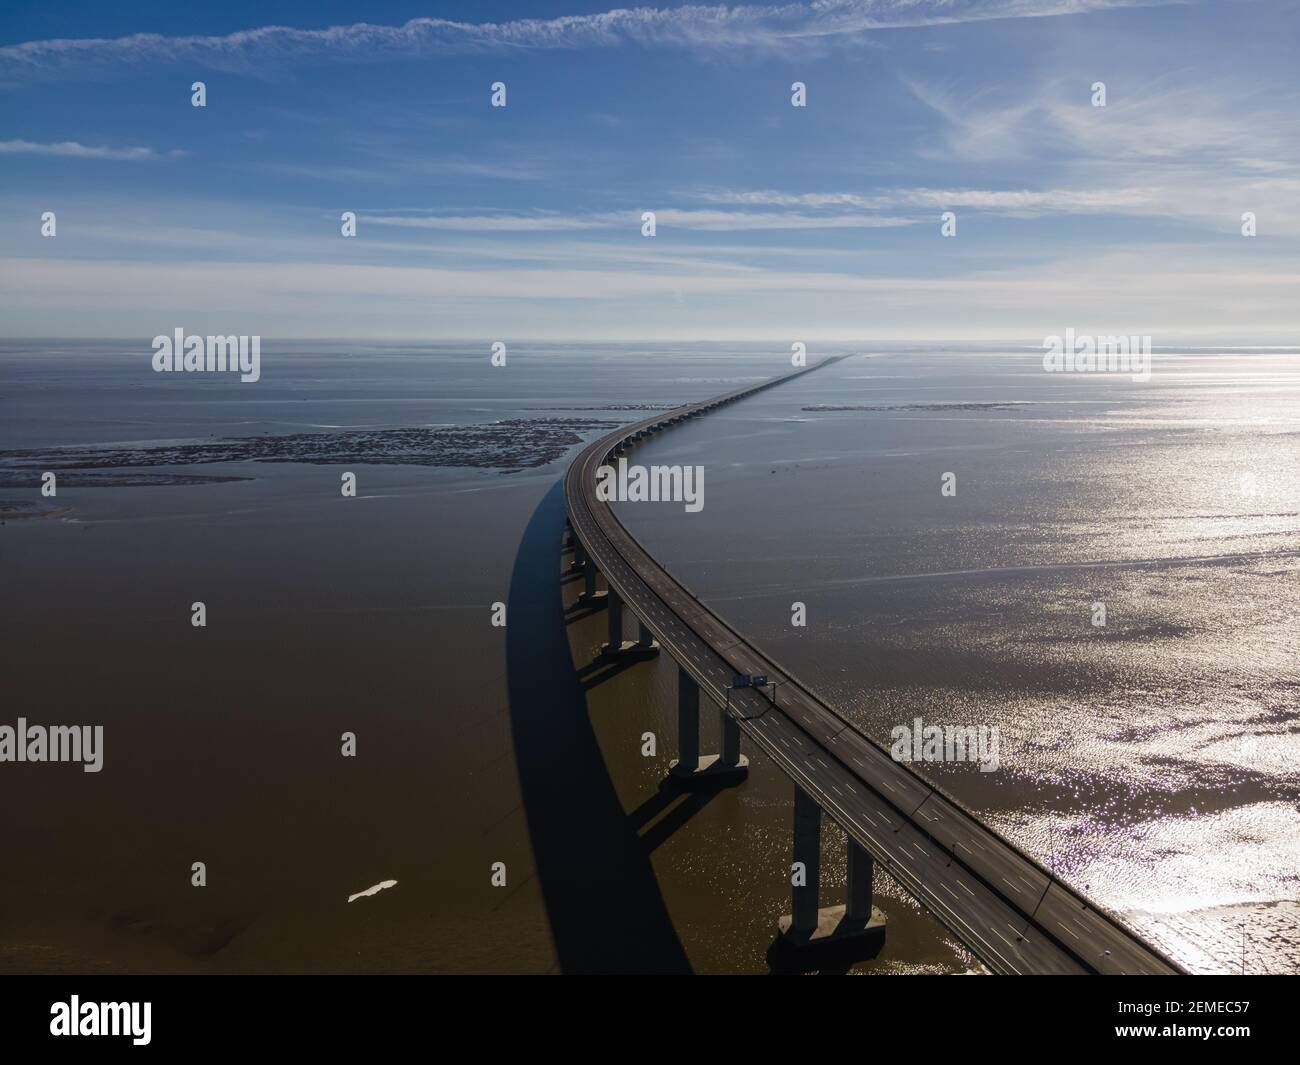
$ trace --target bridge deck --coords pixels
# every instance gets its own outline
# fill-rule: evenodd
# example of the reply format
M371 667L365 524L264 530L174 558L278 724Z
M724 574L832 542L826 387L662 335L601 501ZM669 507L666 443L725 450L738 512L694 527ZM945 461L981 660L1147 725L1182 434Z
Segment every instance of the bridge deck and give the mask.
M1000 973L1177 973L1183 971L1134 932L1060 881L926 780L854 728L796 678L731 629L644 551L605 502L595 499L595 471L636 434L658 431L824 366L831 361L641 420L591 443L574 459L565 476L566 505L573 530L609 584L707 695L739 721L742 732L803 789L988 967ZM736 674L765 674L778 683L778 705L752 688L726 692Z

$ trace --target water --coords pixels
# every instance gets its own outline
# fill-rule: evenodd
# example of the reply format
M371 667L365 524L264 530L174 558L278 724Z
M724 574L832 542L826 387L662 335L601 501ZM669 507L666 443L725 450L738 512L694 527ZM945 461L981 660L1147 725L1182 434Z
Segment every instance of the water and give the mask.
M923 353L850 360L650 443L642 461L707 463L708 502L699 516L625 505L626 519L650 550L727 618L881 741L919 714L926 723L991 725L1001 730L1001 771L984 775L970 765L927 765L930 776L1023 847L1199 971L1240 971L1244 927L1247 971L1292 971L1300 961L1297 921L1300 647L1300 487L1295 476L1300 419L1300 368L1292 352L1168 353L1146 384L1110 375L1044 375L1036 355ZM807 604L807 627L791 626L793 602ZM941 495L942 474L956 473L956 495ZM895 409L808 411L817 404ZM1095 603L1105 605L1105 627L1092 625Z
M706 800L669 803L655 790L673 752L673 669L666 659L608 675L586 669L605 632L602 614L565 622L561 605L558 480L577 443L536 468L226 462L184 468L184 473L245 478L210 484L60 488L55 510L0 526L6 720L105 724L107 766L98 775L56 765L0 765L7 857L0 890L0 968L220 971L539 971L595 967L759 971L788 896L790 785L756 754L748 784ZM926 765L947 790L1196 970L1239 970L1244 924L1248 970L1290 971L1296 964L1297 715L1298 364L1292 351L1199 351L1158 355L1152 380L1043 373L1036 354L877 349L654 438L635 459L705 464L706 507L622 504L623 519L687 585L878 739L910 719L999 726L1002 770ZM684 403L780 372L787 356L758 346L512 346L506 369L467 345L267 345L260 383L149 373L147 345L10 343L0 349L0 450L154 446L237 437L567 417L626 421L640 412L593 408ZM886 880L887 945L869 972L967 971L972 959ZM842 885L841 835L826 827L826 894ZM0 498L36 503L34 487L8 487ZM208 887L190 887L191 862L207 862ZM358 474L357 499L339 495L342 471ZM492 603L508 603L510 625L491 627ZM357 734L358 758L339 756L343 732ZM190 627L193 601L206 602L208 627ZM808 605L807 627L789 625L793 601ZM940 495L942 473L956 473L957 495ZM496 861L507 863L506 887L489 883ZM389 879L397 884L349 903L347 898ZM1105 628L1090 624L1095 602L1106 604ZM641 755L645 731L659 739L655 756Z

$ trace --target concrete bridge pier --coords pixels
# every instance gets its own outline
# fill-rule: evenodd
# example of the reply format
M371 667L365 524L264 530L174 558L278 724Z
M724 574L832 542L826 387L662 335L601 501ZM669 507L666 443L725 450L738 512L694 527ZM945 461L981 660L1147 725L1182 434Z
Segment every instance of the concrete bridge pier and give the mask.
M848 859L845 918L851 921L870 922L873 914L872 895L873 897L874 861L870 853L853 839L847 838Z
M598 590L596 580L598 571L593 561L588 558L582 568L584 580L584 589L577 598L580 604L592 606L598 605L606 600L607 594L604 590Z
M584 588L576 601L583 606L598 606L606 599L606 593L602 590L597 590L596 580L599 572L594 561L587 554L575 535L572 539L574 556L570 564L570 570L582 572L584 580Z
M800 935L811 936L817 931L819 912L821 807L796 784L794 809L792 881L792 911L790 919L790 930Z
M644 653L647 652L657 653L659 649L659 644L655 639L653 634L643 619L638 618L638 638L636 644L637 648Z
M623 606L621 598L613 587L609 586L606 594L608 606L608 634L607 641L601 648L601 654L606 657L647 658L656 656L659 652L659 645L650 634L642 621L640 625L638 641L624 641L623 636Z
M607 591L607 603L608 637L607 642L602 649L605 653L616 653L622 649L622 601L615 589L611 585Z
M744 757L740 752L741 735L739 722L724 709L720 709L721 754L720 759L723 765L732 767L740 765Z
M882 911L872 905L873 859L852 837L847 837L847 884L845 905L819 907L822 809L819 804L796 783L794 808L792 882L792 913L781 917L776 948L779 962L806 970L872 958L883 943L886 919Z
M721 787L741 783L748 774L748 758L740 753L740 731L738 722L722 711L722 754L700 756L699 718L700 691L695 679L679 664L678 671L678 758L670 763L669 779L680 786Z

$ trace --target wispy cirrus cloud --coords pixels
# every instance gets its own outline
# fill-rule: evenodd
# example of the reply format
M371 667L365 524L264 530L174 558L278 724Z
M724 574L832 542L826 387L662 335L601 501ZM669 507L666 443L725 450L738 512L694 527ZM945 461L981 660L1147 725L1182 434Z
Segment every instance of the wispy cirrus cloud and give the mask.
M632 45L654 48L705 49L788 49L862 40L873 32L966 22L1076 15L1118 8L1162 6L1187 0L817 0L811 3L725 6L640 7L553 18L474 23L422 17L392 26L359 23L312 29L268 25L220 36L168 36L149 32L116 38L50 39L0 47L0 78L90 76L109 65L183 63L222 69L247 69L291 62L371 62L453 53L599 48Z
M1086 190L1072 189L1029 190L1025 189L996 190L963 188L945 189L917 187L885 190L866 195L848 192L810 193L790 193L773 190L741 190L707 189L694 194L699 201L721 205L787 207L821 209L846 207L869 211L908 209L946 209L963 207L1015 214L1031 215L1053 213L1120 213L1126 208L1136 208L1148 204L1157 191L1139 188Z
M174 150L160 153L149 147L117 147L84 145L75 141L53 142L35 142L19 139L0 141L0 154L15 155L19 154L75 158L137 161L176 157L183 155L184 151Z
M1054 79L1003 86L1003 103L980 97L971 98L958 87L903 77L903 85L942 121L941 138L923 153L946 161L1015 162L1037 158L1102 159L1109 165L1116 159L1139 160L1147 167L1193 163L1247 170L1268 170L1288 167L1300 157L1294 132L1294 113L1299 101L1293 88L1234 82L1208 84L1203 77L1168 85L1158 78L1113 97L1105 108L1094 107L1075 84Z
M858 213L812 214L804 212L762 212L665 209L656 212L657 224L664 226L719 232L754 230L782 230L892 228L914 225L916 219Z
M542 164L524 160L512 163L468 160L406 159L377 158L373 157L364 164L315 163L274 161L249 164L267 172L300 179L333 182L341 181L379 185L404 184L420 176L441 176L483 178L514 183L543 181L555 172Z
M957 87L905 78L904 85L942 121L938 135L917 148L918 156L947 165L1009 166L1035 172L1045 187L1015 190L899 190L844 200L866 210L918 205L965 207L1021 217L1055 214L1101 214L1187 222L1220 230L1236 230L1244 210L1257 213L1271 233L1295 235L1300 227L1291 206L1300 190L1300 151L1294 133L1294 112L1300 100L1292 86L1260 85L1233 79L1163 75L1113 95L1106 107L1095 107L1077 85L1053 79L1001 87L1000 100L965 96ZM762 201L763 192L730 199L724 192L722 201L752 206ZM1070 187L1055 184L1064 176Z
M487 233L500 232L545 232L624 229L635 232L641 225L641 210L572 215L550 213L457 215L439 214L366 215L366 223L405 228ZM647 207L655 213L656 226L716 232L736 231L865 228L891 228L915 224L913 219L859 213L815 214L781 211L754 212L750 211L687 210L672 208L656 209Z
M425 214L406 213L364 215L364 221L368 224L413 229L492 233L554 232L605 229L620 225L631 227L640 226L639 217L631 212L613 212L585 215L576 215L539 212L530 214L479 214L475 215Z
M1016 323L1015 336L1041 336L1069 320L1094 331L1279 333L1289 331L1300 264L1292 255L1264 263L1253 252L1174 246L1083 256L1069 250L1054 261L995 270L972 269L949 275L892 269L873 275L832 269L728 271L695 268L614 270L578 266L465 268L463 262L444 266L327 263L311 257L268 262L174 262L0 257L0 312L23 325L74 304L102 317L126 307L202 307L194 328L212 330L234 314L247 314L266 332L328 325L332 335L368 335L425 336L431 321L455 335L478 335L486 309L495 323L557 337L571 336L573 315L578 312L610 336L704 335L730 339L749 336L789 337L790 322L815 322L824 335L1007 336L1007 321ZM629 317L638 307L670 305L674 314L651 331Z
M972 210L1012 218L1028 219L1070 215L1107 216L1154 219L1190 223L1209 231L1236 230L1242 210L1250 209L1267 218L1267 230L1280 235L1296 235L1300 227L1288 205L1300 197L1300 178L1289 176L1259 176L1227 183L1221 174L1183 171L1173 174L1153 172L1144 184L1102 184L1090 189L1067 188L990 190L965 188L941 189L923 187L885 190L867 194L847 192L789 193L772 190L704 190L694 194L701 202L748 207L796 208L811 211L852 208L864 211ZM841 217L829 214L814 217Z

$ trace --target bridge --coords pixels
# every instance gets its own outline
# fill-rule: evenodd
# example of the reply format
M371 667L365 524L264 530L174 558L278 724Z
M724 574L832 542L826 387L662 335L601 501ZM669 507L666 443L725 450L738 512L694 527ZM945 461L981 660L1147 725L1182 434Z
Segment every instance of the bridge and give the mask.
M793 861L804 869L802 881L793 876L791 914L781 920L779 942L803 958L869 948L884 935L884 915L872 905L872 882L877 862L992 972L1010 974L1176 974L1185 971L1135 932L1054 875L847 721L794 675L747 641L649 556L596 491L597 469L615 462L646 438L826 366L833 358L781 376L655 415L614 431L584 448L567 469L564 485L573 568L584 573L584 601L606 604L609 621L605 655L647 657L666 651L678 665L678 756L670 773L685 786L723 786L743 780L749 766L741 750L742 735L790 778L794 786ZM821 908L819 893L821 817L829 816L847 835L847 897L843 905ZM700 695L707 696L721 715L721 752L701 757L699 735ZM776 688L735 687L736 678L764 675ZM626 610L639 624L635 640L623 640Z

